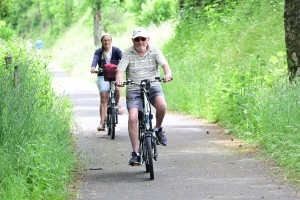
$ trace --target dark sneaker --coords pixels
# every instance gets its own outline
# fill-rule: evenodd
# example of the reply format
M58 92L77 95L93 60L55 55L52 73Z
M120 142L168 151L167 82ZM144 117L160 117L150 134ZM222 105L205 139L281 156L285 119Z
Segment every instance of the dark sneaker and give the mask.
M168 145L168 141L164 134L166 132L162 130L162 127L157 130L155 132L159 142L161 144L164 146L167 146Z
M129 162L129 165L138 165L140 160L140 156L138 156L136 152L132 152L131 155L132 157Z

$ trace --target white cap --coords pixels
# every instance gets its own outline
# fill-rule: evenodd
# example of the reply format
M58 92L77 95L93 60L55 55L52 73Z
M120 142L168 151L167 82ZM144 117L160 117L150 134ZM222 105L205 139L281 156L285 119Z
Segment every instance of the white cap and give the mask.
M133 30L132 39L135 39L137 37L143 37L147 38L149 37L148 32L144 27L140 27L138 28L137 28Z

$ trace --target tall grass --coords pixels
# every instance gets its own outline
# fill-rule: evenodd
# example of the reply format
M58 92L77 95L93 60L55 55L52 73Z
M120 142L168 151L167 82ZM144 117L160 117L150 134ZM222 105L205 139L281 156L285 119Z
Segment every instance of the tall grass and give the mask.
M69 197L71 193L68 188L73 179L72 169L76 166L76 159L74 153L72 138L70 134L72 121L72 105L70 101L56 96L51 87L51 79L52 75L47 66L48 63L47 58L38 56L26 51L22 40L16 39L9 42L0 42L0 62L0 138L0 199L22 200L27 199L63 199Z
M170 84L164 85L169 108L191 114L220 124L231 132L248 141L260 144L266 157L274 159L278 164L285 167L287 179L298 183L300 176L299 165L300 148L299 144L300 134L298 119L300 118L299 105L299 84L290 84L287 80L287 70L285 53L283 17L283 2L278 0L270 1L247 0L239 3L229 4L230 8L223 12L217 12L213 9L186 11L184 18L176 28L174 37L163 49L169 61L173 71L174 81Z

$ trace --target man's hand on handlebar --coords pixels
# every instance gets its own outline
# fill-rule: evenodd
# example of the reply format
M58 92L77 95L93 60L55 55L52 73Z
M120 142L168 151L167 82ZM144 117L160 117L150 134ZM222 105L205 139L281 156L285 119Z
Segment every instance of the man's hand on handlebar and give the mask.
M116 81L115 82L117 86L121 87L125 86L123 84L123 79L122 75L118 75L115 77Z
M167 74L165 75L164 75L163 79L164 81L162 82L168 82L172 80L172 76L168 74Z

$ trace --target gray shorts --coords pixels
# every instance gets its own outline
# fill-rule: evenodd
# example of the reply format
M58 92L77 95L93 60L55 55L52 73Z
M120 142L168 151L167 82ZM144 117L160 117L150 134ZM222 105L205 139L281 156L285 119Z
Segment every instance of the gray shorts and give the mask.
M110 90L110 85L109 81L105 81L104 78L104 76L98 76L97 79L97 85L99 90L99 94L103 92L109 92Z
M126 102L128 111L133 108L137 108L138 110L143 111L143 104L142 95L140 90L131 90L133 91L128 91L126 95ZM149 100L152 105L155 106L154 104L155 102L155 98L158 96L163 96L164 98L164 94L161 87L159 86L152 86L149 92Z

